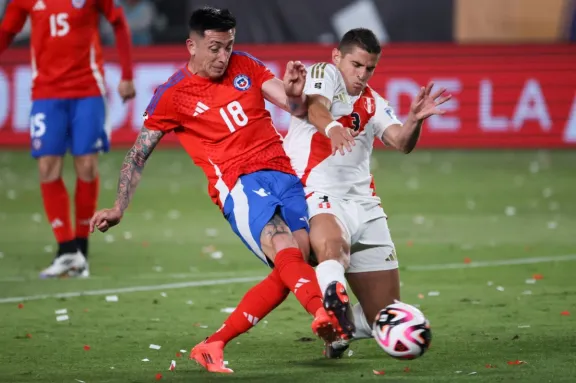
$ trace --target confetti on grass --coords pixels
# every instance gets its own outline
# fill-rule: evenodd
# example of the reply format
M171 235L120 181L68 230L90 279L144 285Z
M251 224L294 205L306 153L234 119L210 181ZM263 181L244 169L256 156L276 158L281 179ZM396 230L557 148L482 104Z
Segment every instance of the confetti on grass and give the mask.
M155 378L156 380L160 380L162 379L162 375L163 374L160 373L156 374Z
M526 364L526 362L519 360L516 360L512 361L508 361L507 364L510 365L517 365Z
M89 351L91 347L88 345L84 345L84 347L83 347L85 351Z
M568 311L562 311L561 314L563 316L569 316L570 314L570 312Z
M69 316L67 315L59 315L61 316L57 316L56 319L59 322L65 321L69 320Z
M161 348L161 346L160 345L150 344L149 348L151 349L160 350Z
M67 309L58 309L60 310L55 310L55 314L58 315L66 315L67 313Z
M173 360L172 360L168 370L170 371L174 371L176 367L176 362Z
M110 295L112 296L106 296L106 298L105 298L107 302L118 302L118 296L114 295Z
M227 313L229 314L233 312L237 308L233 307L226 307L228 308L223 308L219 311L223 313Z
M24 304L20 303L19 303L17 307L19 308L17 309L23 309L24 308Z
M373 374L376 375L385 375L385 371L383 370L373 370Z
M151 361L147 358L142 359L142 362L147 362Z

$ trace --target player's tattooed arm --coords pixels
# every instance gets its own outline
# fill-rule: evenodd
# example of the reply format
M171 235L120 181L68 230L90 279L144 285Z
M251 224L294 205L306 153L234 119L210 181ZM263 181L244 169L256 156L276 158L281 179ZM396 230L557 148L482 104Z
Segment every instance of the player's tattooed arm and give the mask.
M136 188L141 178L142 172L147 160L156 146L164 135L163 131L149 130L143 126L134 145L127 153L121 168L115 205L122 213L128 207Z

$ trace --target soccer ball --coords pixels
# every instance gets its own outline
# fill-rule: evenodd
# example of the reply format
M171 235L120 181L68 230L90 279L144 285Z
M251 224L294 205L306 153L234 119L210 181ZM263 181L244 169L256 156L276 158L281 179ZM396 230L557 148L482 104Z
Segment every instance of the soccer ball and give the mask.
M402 359L414 359L423 355L430 345L431 339L431 332L429 322L421 311L410 305L397 301L379 312L373 325L373 333L377 343L386 353L395 358Z

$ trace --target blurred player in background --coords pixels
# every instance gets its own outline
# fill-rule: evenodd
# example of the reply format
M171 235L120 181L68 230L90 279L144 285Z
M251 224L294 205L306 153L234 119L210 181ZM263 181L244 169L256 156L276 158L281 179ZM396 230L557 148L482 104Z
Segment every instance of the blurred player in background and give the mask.
M326 311L338 318L345 340L327 344L327 357L339 357L348 346L346 340L371 337L374 318L380 310L400 298L398 263L387 223L387 217L375 192L373 179L370 173L370 159L375 138L404 153L410 153L418 141L423 121L430 116L444 113L437 106L449 100L451 96L443 96L445 88L432 93L433 84L423 87L411 105L410 112L404 124L399 121L389 103L367 85L379 61L381 50L380 44L373 32L367 29L352 29L344 35L338 47L333 50L332 63L317 63L308 70L304 92L307 97L308 107L307 117L301 118L293 116L284 146L298 175L304 183L310 217L310 236L312 251L319 263L315 271L323 294ZM359 303L350 308L347 280Z
M42 196L47 217L59 246L56 257L50 266L41 272L41 277L55 277L67 274L73 276L88 276L88 246L89 222L96 208L99 188L97 161L98 153L109 151L109 133L105 127L106 114L103 63L98 27L99 18L102 13L114 28L122 69L122 80L117 89L124 101L133 98L135 94L132 78L130 35L122 10L114 0L12 0L8 5L0 27L0 54L5 50L30 16L32 25L31 48L33 79L32 89L31 134L32 156L38 160ZM75 196L75 231L71 221L69 194L62 179L63 156L69 149L74 158L74 166L77 178Z
M305 114L305 98L302 94L307 73L300 62L288 62L284 81L277 79L260 61L245 53L232 51L235 34L236 20L229 11L206 7L193 12L190 21L190 34L187 45L191 58L188 64L178 71L163 85L158 88L144 115L144 125L133 147L126 156L121 172L116 202L113 208L96 212L90 225L104 231L119 223L132 197L147 159L163 136L173 131L194 162L204 170L209 182L209 191L213 200L220 208L234 231L258 258L273 269L269 276L249 291L218 331L193 348L190 356L210 372L232 373L223 363L223 348L232 339L248 330L283 301L291 290L300 303L313 317L312 330L327 341L334 339L335 322L322 307L322 295L313 269L306 261L309 254L308 213L302 184L294 172L282 146L282 139L273 126L270 114L265 108L265 99L295 115Z

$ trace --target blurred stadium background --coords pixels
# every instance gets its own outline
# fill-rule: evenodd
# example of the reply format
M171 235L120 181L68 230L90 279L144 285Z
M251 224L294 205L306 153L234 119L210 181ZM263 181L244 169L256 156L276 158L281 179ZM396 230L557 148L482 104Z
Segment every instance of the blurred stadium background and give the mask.
M309 62L327 60L332 46L348 29L360 26L372 28L386 47L371 85L395 106L400 116L405 115L410 98L418 85L432 79L446 87L456 96L446 117L432 119L426 127L421 147L564 147L576 144L574 93L576 81L574 68L576 29L574 0L402 0L322 0L310 2L306 0L279 1L263 0L222 0L209 3L231 9L238 16L237 49L248 51L265 62L278 75L282 75L285 61L295 59ZM206 3L202 1L173 1L125 0L125 7L135 46L135 81L138 92L136 101L125 107L114 91L109 92L110 122L115 144L129 143L140 126L141 115L157 86L187 60L183 43L187 34L187 16L192 9ZM2 56L0 78L0 145L26 145L28 141L31 73L28 50L29 24L17 38L17 47ZM119 66L113 63L117 55L112 47L107 53L106 78L110 89L114 90L120 75ZM272 115L279 130L286 130L289 116L271 106ZM101 38L110 45L113 35L104 20Z
M373 29L384 44L383 56L370 85L391 102L401 118L407 114L409 102L420 85L432 80L453 94L445 115L427 120L418 150L407 156L380 148L374 152L373 171L399 254L404 300L420 306L431 321L435 339L428 355L410 365L385 358L373 342L358 342L338 368L321 359L321 344L310 337L309 322L292 299L226 350L231 365L244 381L355 381L382 369L399 381L459 381L474 373L479 381L570 382L576 374L574 319L576 308L573 268L576 252L576 2L571 0L172 0L123 0L134 42L136 99L124 105L114 90L121 75L114 47L106 48L106 73L113 151L102 158L100 208L113 203L118 173L127 146L133 142L154 89L186 62L187 17L192 9L205 4L230 8L238 18L237 50L245 50L262 60L280 77L288 60L327 61L332 47L347 29L361 26ZM0 60L0 345L0 382L147 382L161 371L169 381L208 381L207 375L182 360L174 374L166 371L170 361L220 326L229 307L233 307L253 282L265 275L266 269L245 249L208 199L204 177L169 135L150 160L133 203L121 226L104 235L92 235L90 280L39 281L36 275L54 255L53 235L43 213L35 163L28 154L31 71L29 61L29 25ZM290 116L269 104L278 131L285 132ZM55 322L53 310L68 309L69 321ZM103 20L101 34L107 45L113 44L110 30ZM70 187L75 180L68 161L65 179ZM106 302L103 295L120 295L117 303ZM149 344L163 345L160 351L150 351ZM1 13L7 0L0 0Z

